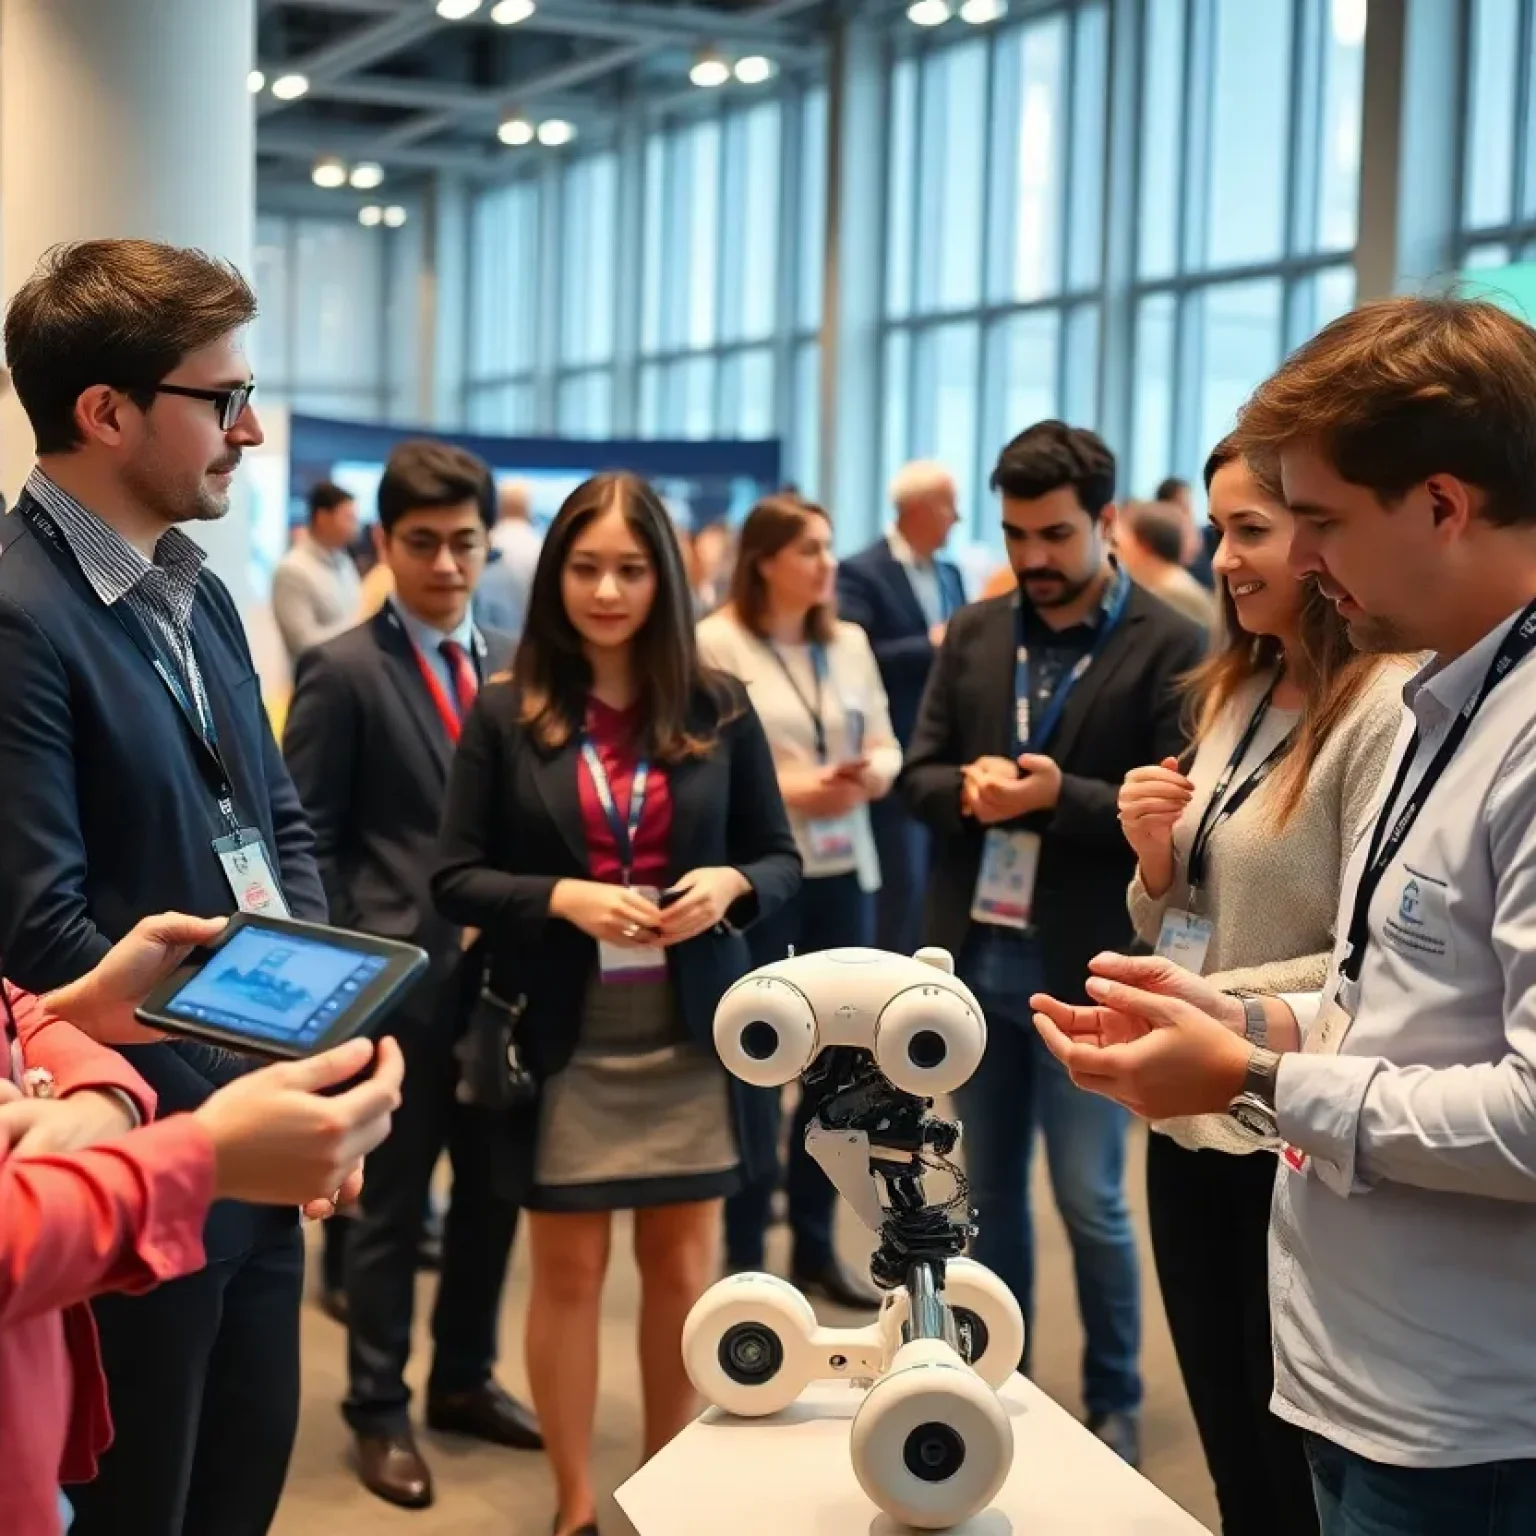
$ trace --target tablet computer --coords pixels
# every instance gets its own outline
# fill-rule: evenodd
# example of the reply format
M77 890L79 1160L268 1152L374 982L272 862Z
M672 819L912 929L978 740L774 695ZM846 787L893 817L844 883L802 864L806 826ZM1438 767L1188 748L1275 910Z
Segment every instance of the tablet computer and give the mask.
M418 947L346 930L261 914L240 913L212 945L197 950L146 998L135 1014L140 1023L167 1034L198 1039L238 1051L278 1059L296 1059L326 1050L356 1035L378 1033L395 1006L428 965L428 955Z

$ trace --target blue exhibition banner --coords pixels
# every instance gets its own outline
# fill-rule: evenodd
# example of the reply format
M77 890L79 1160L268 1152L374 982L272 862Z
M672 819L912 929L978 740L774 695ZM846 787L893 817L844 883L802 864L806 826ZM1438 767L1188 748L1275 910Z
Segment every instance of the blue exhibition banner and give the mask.
M304 499L311 486L324 479L335 479L355 494L366 516L372 516L378 477L391 450L399 441L425 436L462 446L488 462L498 479L516 478L528 482L536 522L545 523L571 489L591 474L610 469L631 470L652 482L683 526L695 528L724 517L737 523L757 498L781 487L781 443L777 440L699 440L518 438L326 419L294 413L289 426L289 489L292 521L302 521Z

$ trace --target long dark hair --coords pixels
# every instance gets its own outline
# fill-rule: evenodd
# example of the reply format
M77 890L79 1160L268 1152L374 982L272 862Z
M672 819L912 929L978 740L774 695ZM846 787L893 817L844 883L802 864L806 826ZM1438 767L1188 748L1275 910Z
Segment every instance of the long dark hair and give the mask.
M1298 666L1292 678L1304 690L1301 719L1290 746L1273 773L1277 826L1283 827L1302 800L1312 768L1332 732L1349 713L1375 671L1379 658L1362 655L1352 646L1345 621L1311 578L1303 581L1298 638ZM1251 635L1242 629L1233 597L1224 580L1219 583L1221 620L1212 654L1185 679L1192 708L1195 740L1204 739L1232 698L1253 678L1272 674L1280 665L1285 651L1278 637ZM1242 462L1266 497L1284 505L1274 466L1242 456L1234 436L1228 435L1212 452L1203 471L1207 494L1217 473L1229 464Z
M585 481L564 502L545 537L531 587L526 622L512 670L521 691L521 721L540 745L551 750L565 745L582 727L592 675L580 635L566 613L562 577L574 541L594 519L617 507L649 556L657 579L651 610L631 641L642 706L642 744L647 754L667 763L706 754L715 742L715 727L734 712L733 694L723 677L700 667L696 652L691 594L676 533L665 507L645 479L628 472L604 472ZM700 720L696 706L702 692L712 719Z
M767 583L759 568L761 561L771 558L798 538L812 517L819 517L830 526L830 517L822 507L804 500L796 494L783 492L764 498L755 505L739 531L729 599L738 621L759 638L766 634L768 602ZM814 605L806 615L804 640L828 645L834 636L835 605L828 603Z

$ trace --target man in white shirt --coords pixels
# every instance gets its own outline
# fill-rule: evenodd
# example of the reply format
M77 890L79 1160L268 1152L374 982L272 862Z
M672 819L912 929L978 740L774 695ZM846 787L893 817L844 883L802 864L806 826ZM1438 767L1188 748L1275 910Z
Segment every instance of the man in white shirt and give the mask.
M1290 563L1320 581L1362 650L1435 652L1406 690L1407 712L1374 819L1356 847L1341 893L1334 960L1322 994L1282 999L1230 998L1162 961L1100 957L1086 1009L1038 997L1036 1025L1077 1081L1153 1118L1226 1109L1285 1142L1271 1225L1271 1288L1276 1357L1275 1412L1306 1430L1324 1536L1513 1536L1536 1531L1536 777L1536 332L1487 303L1406 297L1368 306L1334 322L1263 384L1240 419L1244 453L1277 456L1297 526Z
M530 492L525 481L511 480L501 483L497 495L498 519L491 533L491 556L475 595L475 613L480 622L517 638L521 634L526 614L527 602L542 545L542 535L532 526Z
M358 620L362 580L349 550L359 531L355 499L343 488L326 480L312 487L308 497L309 519L307 528L282 558L273 575L271 608L292 665L308 649L351 627Z

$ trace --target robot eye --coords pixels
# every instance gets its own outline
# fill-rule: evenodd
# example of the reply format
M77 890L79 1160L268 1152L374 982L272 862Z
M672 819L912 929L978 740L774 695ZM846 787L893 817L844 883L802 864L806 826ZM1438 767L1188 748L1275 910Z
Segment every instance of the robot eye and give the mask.
M795 987L775 976L747 977L727 992L716 1009L713 1034L720 1060L733 1075L755 1086L772 1087L787 1083L803 1072L816 1053L817 1042L816 1019L807 998Z
M898 1090L928 1097L952 1091L973 1076L985 1048L986 1032L984 1021L962 996L946 987L924 985L909 988L890 1000L879 1016L875 1032L874 1055L879 1069Z
M942 1035L934 1030L918 1030L911 1038L908 1044L908 1056L913 1065L922 1070L931 1070L941 1065L948 1054L948 1046Z
M764 1020L754 1020L743 1027L740 1032L740 1047L747 1056L756 1061L766 1061L771 1058L779 1047L779 1032L773 1025Z

